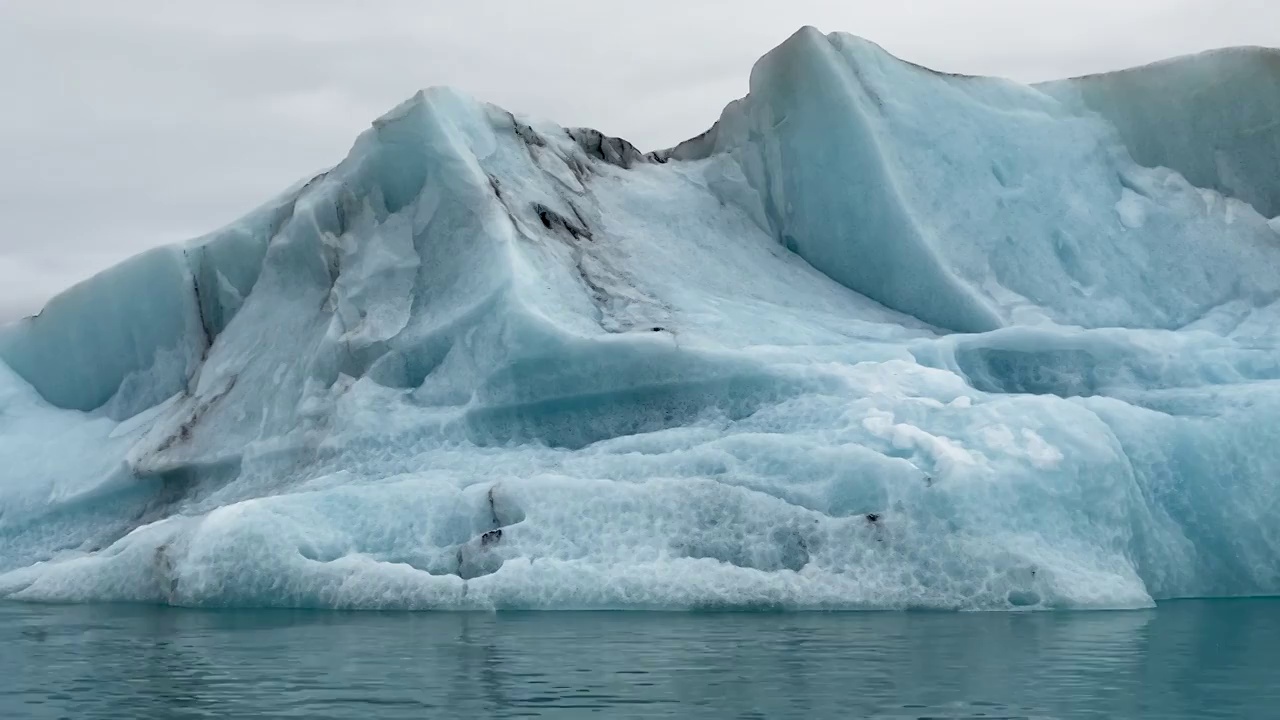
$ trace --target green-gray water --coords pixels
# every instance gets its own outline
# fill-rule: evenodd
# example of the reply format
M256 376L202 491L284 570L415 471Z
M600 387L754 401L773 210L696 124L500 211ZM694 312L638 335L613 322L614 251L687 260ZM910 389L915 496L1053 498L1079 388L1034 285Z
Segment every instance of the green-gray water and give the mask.
M719 718L1257 718L1280 716L1280 600L1174 602L1148 612L1002 614L862 613L818 614L550 613L486 614L389 614L274 611L202 611L134 606L56 606L0 604L0 718L133 718L258 717L329 718L646 717Z

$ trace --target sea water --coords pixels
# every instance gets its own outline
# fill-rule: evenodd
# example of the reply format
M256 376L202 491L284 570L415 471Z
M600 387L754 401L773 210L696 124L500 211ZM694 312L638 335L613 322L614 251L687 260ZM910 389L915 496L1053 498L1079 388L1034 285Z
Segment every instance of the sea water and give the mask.
M0 603L0 718L139 718L254 717L283 718L689 717L708 718L1266 718L1280 715L1280 600L1168 602L1152 610L1096 613L536 613L349 613L293 611L201 611L145 606L65 606Z

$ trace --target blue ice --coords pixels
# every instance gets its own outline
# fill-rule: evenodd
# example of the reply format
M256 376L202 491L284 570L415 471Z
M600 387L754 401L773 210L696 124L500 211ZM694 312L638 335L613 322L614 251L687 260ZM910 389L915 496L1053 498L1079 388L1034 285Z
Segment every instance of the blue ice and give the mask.
M757 63L747 96L729 105L711 131L670 150L644 154L623 140L511 114L448 89L425 90L374 122L341 163L211 236L145 253L62 293L40 315L0 329L0 597L34 601L130 601L195 606L444 609L543 608L939 608L973 610L1142 607L1166 598L1280 593L1280 351L1280 124L1280 55L1262 48L1221 51L1112 74L1038 85L942 74L898 60L864 39L805 28Z

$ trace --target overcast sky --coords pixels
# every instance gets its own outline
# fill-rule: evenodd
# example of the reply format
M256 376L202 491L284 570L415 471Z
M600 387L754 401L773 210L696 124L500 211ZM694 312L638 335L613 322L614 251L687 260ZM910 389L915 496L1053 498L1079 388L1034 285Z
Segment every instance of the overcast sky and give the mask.
M512 110L626 137L645 149L667 146L707 129L725 103L744 94L752 62L802 25L852 32L877 42L900 57L941 70L1035 81L1114 69L1230 44L1280 46L1280 0L726 0L528 0L417 1L231 0L200 4L165 0L0 0L0 320L34 312L50 294L142 249L203 234L231 221L296 181L341 160L357 134L376 117L423 86L451 85Z

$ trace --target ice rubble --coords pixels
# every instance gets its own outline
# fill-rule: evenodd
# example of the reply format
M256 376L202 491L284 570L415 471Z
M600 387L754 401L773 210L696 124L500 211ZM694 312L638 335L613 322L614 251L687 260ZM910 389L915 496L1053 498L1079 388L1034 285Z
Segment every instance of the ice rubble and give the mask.
M422 92L374 123L344 162L223 230L184 246L150 251L63 293L40 315L0 331L0 597L35 600L370 608L1120 608L1181 596L1233 596L1280 592L1278 315L1280 175L1280 65L1274 50L1229 50L1114 74L1029 87L1002 80L943 75L897 60L864 40L804 29L757 63L747 97L730 105L707 135L647 156L621 139L518 117L445 89Z

